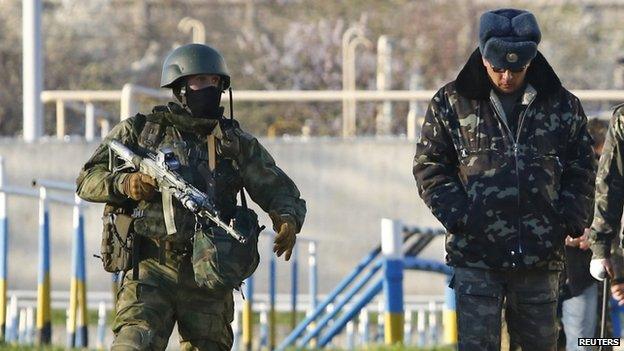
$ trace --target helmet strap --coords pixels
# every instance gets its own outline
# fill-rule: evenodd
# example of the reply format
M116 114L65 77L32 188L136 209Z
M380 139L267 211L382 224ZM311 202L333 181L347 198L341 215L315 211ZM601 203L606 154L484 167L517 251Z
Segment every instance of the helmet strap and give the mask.
M186 96L187 88L185 83L179 90L179 94L178 98L185 108L187 107L187 98Z

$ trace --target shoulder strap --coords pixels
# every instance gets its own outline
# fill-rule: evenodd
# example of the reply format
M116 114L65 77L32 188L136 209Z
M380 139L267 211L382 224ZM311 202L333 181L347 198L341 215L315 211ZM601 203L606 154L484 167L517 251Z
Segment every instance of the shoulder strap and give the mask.
M247 206L247 202L244 188L243 186L240 191L240 195L242 207L246 209L248 208Z

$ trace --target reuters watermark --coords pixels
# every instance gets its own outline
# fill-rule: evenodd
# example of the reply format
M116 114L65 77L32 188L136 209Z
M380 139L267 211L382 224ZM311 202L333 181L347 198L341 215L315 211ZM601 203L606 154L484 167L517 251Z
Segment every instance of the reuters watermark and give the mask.
M578 341L578 346L620 346L620 339L618 338L579 338Z

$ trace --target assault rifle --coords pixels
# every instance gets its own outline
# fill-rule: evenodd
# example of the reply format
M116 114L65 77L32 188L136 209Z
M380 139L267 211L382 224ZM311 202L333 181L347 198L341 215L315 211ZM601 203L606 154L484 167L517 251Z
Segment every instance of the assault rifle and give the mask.
M240 243L245 244L247 239L233 227L233 223L229 225L220 219L211 198L184 180L176 171L181 166L171 148L162 148L155 155L150 153L144 158L136 154L121 143L115 140L108 141L110 161L110 167L113 172L131 169L148 175L155 179L163 196L163 211L168 234L176 233L171 197L177 199L184 207L197 216L211 221L224 230ZM122 162L118 167L115 163L114 156Z

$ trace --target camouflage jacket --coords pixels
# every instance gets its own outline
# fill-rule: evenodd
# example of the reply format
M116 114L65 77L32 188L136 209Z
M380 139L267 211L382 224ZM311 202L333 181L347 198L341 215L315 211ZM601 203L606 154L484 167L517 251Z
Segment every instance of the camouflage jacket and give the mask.
M593 258L602 258L609 257L612 240L619 235L624 205L624 105L620 105L615 110L611 119L599 163L596 184L594 217L590 232L591 249L593 253Z
M209 185L207 179L210 173L208 166L207 136L210 132L216 136L217 163L214 172L214 201L222 219L227 222L234 215L238 193L243 186L255 202L266 212L274 211L278 214L291 216L296 222L299 231L304 221L306 206L295 184L276 164L266 149L251 135L241 130L236 121L223 119L219 123L215 120L194 119L181 106L170 102L168 106L157 106L149 116L138 115L127 119L116 125L106 138L118 140L140 155L148 151L154 152L164 146L172 147L182 166L178 171L182 177L200 190L206 192ZM137 233L154 238L166 236L161 196L156 196L152 200L135 203L121 192L124 173L113 174L109 170L108 148L103 141L84 166L77 179L77 194L85 200L138 207L144 215L135 221L134 226ZM177 232L174 241L186 241L194 233L195 217L175 200L174 215ZM159 124L163 130L160 140L153 145L139 146L139 138L147 120Z
M558 78L540 52L528 69L516 136L511 134L499 102L492 93L492 86L477 49L454 81L441 88L430 102L417 146L413 169L420 195L436 217L448 230L446 241L447 263L456 266L497 269L532 268L559 270L563 268L563 247L565 234L580 236L588 223L594 188L595 164L583 109L578 99L562 87Z

